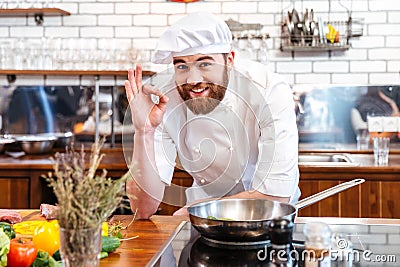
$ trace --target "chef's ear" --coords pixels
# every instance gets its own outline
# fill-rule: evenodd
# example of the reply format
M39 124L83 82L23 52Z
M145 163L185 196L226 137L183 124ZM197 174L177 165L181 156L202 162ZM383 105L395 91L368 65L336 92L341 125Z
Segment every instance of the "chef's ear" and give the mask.
M227 62L226 60L227 66L232 67L233 67L234 63L235 52L233 50L231 51L230 51L227 57Z

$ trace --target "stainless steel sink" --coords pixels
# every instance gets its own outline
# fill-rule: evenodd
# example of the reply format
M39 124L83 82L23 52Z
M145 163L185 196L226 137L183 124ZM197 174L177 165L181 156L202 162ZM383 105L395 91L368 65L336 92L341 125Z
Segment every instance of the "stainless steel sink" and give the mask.
M355 166L359 165L358 163L354 162L350 154L344 153L300 153L298 159L298 163L299 165L322 166Z

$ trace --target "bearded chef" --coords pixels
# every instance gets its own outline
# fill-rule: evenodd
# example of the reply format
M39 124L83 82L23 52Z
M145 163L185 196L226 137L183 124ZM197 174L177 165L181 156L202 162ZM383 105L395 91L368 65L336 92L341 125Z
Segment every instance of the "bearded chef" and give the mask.
M145 84L142 80L142 67L138 64L135 70L129 69L125 87L135 130L134 138L133 159L138 172L134 174L134 179L127 183L127 193L135 196L130 203L132 210L137 210L137 218L147 218L156 212L164 196L166 187L170 186L174 170L178 165L193 177L193 185L185 190L187 205L208 199L225 197L270 199L285 202L296 202L300 195L298 184L299 177L298 164L298 136L292 91L286 82L276 74L269 72L266 66L259 63L236 59L231 45L232 35L226 23L215 15L203 11L187 15L168 28L161 36L152 60L156 64L172 64L174 70L156 75L169 78L158 84ZM185 206L174 213L174 215L187 215L187 210Z

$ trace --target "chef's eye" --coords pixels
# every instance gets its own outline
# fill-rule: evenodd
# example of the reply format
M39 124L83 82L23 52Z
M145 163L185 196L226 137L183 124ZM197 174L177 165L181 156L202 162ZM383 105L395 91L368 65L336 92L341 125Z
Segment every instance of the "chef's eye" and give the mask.
M179 65L175 65L175 68L180 70L184 70L188 69L188 66L183 64L177 64Z
M209 62L201 62L199 65L199 66L204 68L205 67L211 66L213 64Z

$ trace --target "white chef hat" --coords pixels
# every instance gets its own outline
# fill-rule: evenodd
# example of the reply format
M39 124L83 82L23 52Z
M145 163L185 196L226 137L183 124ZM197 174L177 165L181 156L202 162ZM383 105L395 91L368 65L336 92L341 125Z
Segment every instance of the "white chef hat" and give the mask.
M198 54L227 53L231 52L231 47L232 35L230 29L224 21L215 15L205 12L195 12L187 15L168 28L161 36L154 54L152 60L153 63L162 64L167 64L171 63L174 56L184 56Z

